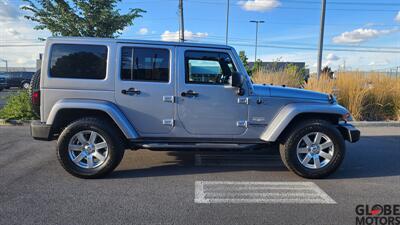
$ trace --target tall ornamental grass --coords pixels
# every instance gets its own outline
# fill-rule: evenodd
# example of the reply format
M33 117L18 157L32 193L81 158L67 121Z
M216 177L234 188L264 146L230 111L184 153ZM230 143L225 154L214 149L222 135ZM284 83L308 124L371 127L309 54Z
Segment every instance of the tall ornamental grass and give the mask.
M368 73L354 71L350 72L338 72L335 79L331 79L327 76L322 76L319 80L313 75L304 86L305 89L334 94L337 98L339 103L349 109L354 119L359 120L375 121L384 120L400 120L400 78L393 77L380 73ZM289 74L284 72L267 73L260 71L254 75L253 80L256 83L271 83L279 85L285 85L293 87L297 87L302 86L295 80L298 80L298 75Z

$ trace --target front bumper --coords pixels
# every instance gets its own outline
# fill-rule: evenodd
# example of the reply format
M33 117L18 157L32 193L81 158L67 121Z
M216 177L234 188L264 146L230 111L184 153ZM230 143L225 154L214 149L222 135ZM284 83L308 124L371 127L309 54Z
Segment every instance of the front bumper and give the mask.
M346 140L352 143L357 142L360 138L361 132L356 128L352 125L347 123L342 123L341 125L340 123L338 128L341 133L345 139Z
M41 140L51 140L50 134L51 128L51 126L41 122L37 120L35 120L31 122L30 127L31 135L34 139Z

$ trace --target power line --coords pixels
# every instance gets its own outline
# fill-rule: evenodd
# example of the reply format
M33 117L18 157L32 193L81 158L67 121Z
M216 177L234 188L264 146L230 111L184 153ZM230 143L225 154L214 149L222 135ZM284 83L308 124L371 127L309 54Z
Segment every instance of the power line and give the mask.
M400 53L400 49L399 51L394 50L390 50L368 49L361 49L341 48L334 48L330 47L324 49L329 51L346 52L360 52L381 53ZM260 48L269 48L284 49L301 50L305 50L314 51L318 48L297 46L285 45L263 44L258 44L257 47ZM0 47L33 47L37 46L44 47L44 44L21 44L19 45L0 45ZM231 45L236 46L249 47L253 47L255 46L251 44L247 44L239 42L231 42ZM191 42L195 42L192 39ZM221 40L223 41L223 36Z
M346 2L329 1L328 4L337 5L350 5L369 6L400 6L400 3L382 2L377 3L375 2ZM293 1L286 0L281 2L284 4L282 5L289 4L296 4L300 3L305 4L315 4L320 5L320 2L318 1L297 0L291 0ZM185 0L186 2L197 3L217 4L224 4L224 2L222 1L212 1L194 0Z
M372 50L356 49L336 48L326 48L324 49L329 51L348 52L361 52L380 53L400 53L400 51L380 50ZM284 49L303 50L308 50L313 51L317 50L317 48L307 47L286 46L272 45L263 45L259 44L258 47L265 48L273 48ZM233 45L238 46L249 47L253 47L254 45L247 44L243 44L231 43Z
M328 8L327 11L347 11L376 12L396 12L399 10L391 9L370 9L350 8L352 9L346 8ZM295 7L287 6L283 5L276 8L277 9L301 10L320 10L319 8L305 7ZM190 1L186 0L186 2L190 3L201 4L207 4L214 5L218 4L221 5L225 3L220 2L200 1L193 1L195 0ZM364 6L368 5L368 3L361 3L358 5ZM305 3L310 4L310 2L306 1L296 1ZM242 6L238 4L236 5L231 5L237 7L242 7ZM354 1L353 4L348 4L351 5L357 5ZM340 2L335 2L336 4L340 4ZM395 6L400 6L400 4L396 4ZM312 2L311 4L318 3L316 2ZM370 5L372 6L376 6L375 3L374 5ZM386 6L390 6L392 5L388 5Z
M352 9L346 8L331 8L331 7L326 10L329 11L340 11L363 12L399 12L395 9L370 9L350 8ZM328 4L339 5L343 5L366 6L393 6L400 6L400 4L392 3L373 3L353 2L329 2ZM226 3L218 1L216 2L207 1L189 0L185 0L185 2L190 3L198 4L221 5L226 5ZM305 7L293 7L282 5L284 6L277 7L276 9L299 10L320 10L319 8ZM145 2L121 2L120 5L143 3L143 4L151 2L177 2L173 0L149 0ZM291 4L293 3L316 4L320 3L313 1L307 1L301 0L303 1L297 1L283 2L284 4L287 3ZM241 5L237 4L230 5L236 7L241 7Z

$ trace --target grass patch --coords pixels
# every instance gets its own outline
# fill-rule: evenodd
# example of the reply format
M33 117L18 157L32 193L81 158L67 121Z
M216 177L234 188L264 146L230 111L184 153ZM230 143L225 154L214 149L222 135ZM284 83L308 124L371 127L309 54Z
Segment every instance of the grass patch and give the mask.
M6 105L0 110L0 119L11 120L29 120L34 119L36 118L33 112L31 107L29 95L27 91L23 90L16 93L7 97Z

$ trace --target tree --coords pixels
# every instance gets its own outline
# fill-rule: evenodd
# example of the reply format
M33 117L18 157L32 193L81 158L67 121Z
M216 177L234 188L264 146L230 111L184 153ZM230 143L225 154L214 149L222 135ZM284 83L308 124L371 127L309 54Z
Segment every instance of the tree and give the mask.
M261 70L262 68L262 61L261 59L257 59L255 63L254 64L253 69L252 67L252 72L253 74Z
M240 51L239 54L239 56L249 76L250 74L250 77L252 73L250 72L252 72L248 64L248 58L245 53L245 51Z
M47 29L55 36L74 36L97 37L106 37L111 38L118 37L126 26L132 25L134 20L139 17L142 17L141 13L147 12L139 8L129 9L129 12L125 14L120 14L120 11L116 7L121 0L23 0L29 4L22 7L23 10L29 11L34 14L25 16L26 19L39 23L34 29L41 30Z

